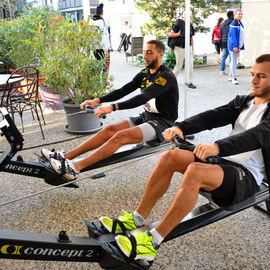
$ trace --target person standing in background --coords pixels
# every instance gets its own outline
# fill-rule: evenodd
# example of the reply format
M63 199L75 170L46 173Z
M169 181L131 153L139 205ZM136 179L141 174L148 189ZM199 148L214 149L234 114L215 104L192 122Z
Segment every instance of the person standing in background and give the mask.
M240 50L244 50L244 27L241 21L243 14L241 9L237 9L235 12L235 17L231 24L230 25L228 39L228 48L231 59L230 64L230 72L231 78L230 75L228 81L232 81L232 84L237 85L238 85L238 80L236 76L236 67L239 56Z
M220 55L222 42L221 40L220 31L221 25L224 20L222 17L220 19L219 17L217 24L214 28L212 34L212 44L214 44L216 50L216 54L217 62L219 65L221 62Z
M127 37L127 48L128 50L128 46L131 45L132 30L132 26L130 23L128 32Z
M175 23L174 23L172 27L172 31L167 36L177 38L175 44L174 52L176 57L176 64L174 68L173 72L176 77L176 79L179 75L183 65L183 62L185 58L185 18L186 20L185 13L184 13L182 17L184 19L177 19ZM197 87L192 83L193 75L193 64L194 44L193 37L195 32L192 24L190 24L190 55L189 76L189 82L187 82L187 86L190 88L194 89Z
M229 27L234 18L234 14L233 11L228 11L227 14L227 18L222 24L220 28L220 33L222 44L222 55L220 67L220 73L221 75L225 75L225 66L226 60L229 54L228 48L227 45L228 39Z
M110 46L109 37L108 28L103 18L103 7L104 5L102 3L98 6L97 6L95 14L93 17L93 23L101 32L101 36L100 43L97 49L95 50L94 55L96 59L100 60L105 58L107 59L109 51ZM107 62L106 65L104 67L104 72L108 71L107 70Z
M121 52L122 47L124 47L124 51L128 50L127 49L128 43L128 39L127 39L129 31L129 25L128 21L125 21L125 24L122 30L122 34L121 32L120 37L121 39L120 44L117 51Z

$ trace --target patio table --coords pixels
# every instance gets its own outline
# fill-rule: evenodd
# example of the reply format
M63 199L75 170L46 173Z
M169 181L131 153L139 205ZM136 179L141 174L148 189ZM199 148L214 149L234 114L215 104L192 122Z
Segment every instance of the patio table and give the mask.
M8 78L9 78L11 74L0 74L0 88L2 88L6 86ZM9 79L9 83L14 83L22 81L25 78L21 75L18 75L17 78L12 78L10 81Z

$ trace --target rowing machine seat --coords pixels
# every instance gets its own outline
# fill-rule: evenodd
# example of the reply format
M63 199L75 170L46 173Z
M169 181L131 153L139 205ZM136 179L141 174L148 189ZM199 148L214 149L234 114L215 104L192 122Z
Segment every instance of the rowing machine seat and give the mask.
M260 187L259 191L254 194L254 195L241 202L237 204L222 207L224 210L233 211L246 205L255 205L256 199L256 197L258 197L264 192L267 190L268 190L268 186L266 182L263 182ZM215 204L215 203L212 198L211 193L203 189L200 189L200 194L211 202Z
M145 143L151 147L154 147L160 145L161 143L158 139L154 139L156 140L152 140Z

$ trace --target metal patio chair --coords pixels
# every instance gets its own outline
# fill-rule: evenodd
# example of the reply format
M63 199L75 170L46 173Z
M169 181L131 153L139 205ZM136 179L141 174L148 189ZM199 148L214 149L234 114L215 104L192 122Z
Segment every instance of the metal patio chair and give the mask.
M39 110L40 111L44 125L46 124L45 121L41 105L40 103L41 101L38 96L38 87L39 73L37 68L33 66L25 66L27 67L22 67L13 72L8 79L6 85L6 89L2 97L1 102L1 106L6 107L8 111L11 115L14 122L14 116L17 112L19 115L21 120L23 133L24 132L23 117L23 113L30 110L34 121L36 115L42 135L43 139L45 139L44 133L42 128L41 121L39 114ZM20 82L17 81L20 80Z

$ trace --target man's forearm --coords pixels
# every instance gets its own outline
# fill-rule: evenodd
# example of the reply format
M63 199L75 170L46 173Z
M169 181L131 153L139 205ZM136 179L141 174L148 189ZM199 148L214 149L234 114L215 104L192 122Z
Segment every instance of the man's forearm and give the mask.
M115 101L121 98L122 98L127 95L134 91L137 87L133 82L129 82L129 83L125 85L121 88L113 91L103 96L99 97L101 103L104 102L108 102Z

